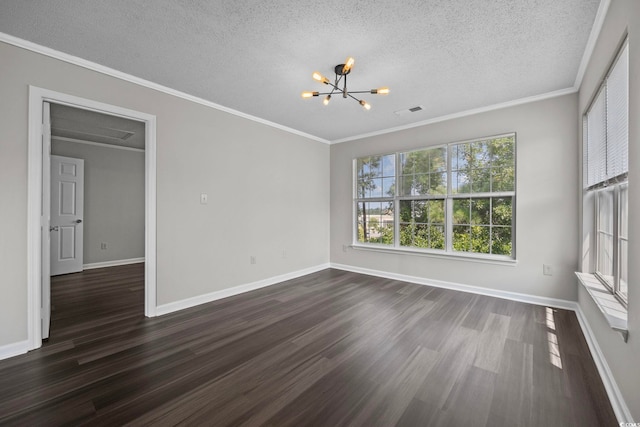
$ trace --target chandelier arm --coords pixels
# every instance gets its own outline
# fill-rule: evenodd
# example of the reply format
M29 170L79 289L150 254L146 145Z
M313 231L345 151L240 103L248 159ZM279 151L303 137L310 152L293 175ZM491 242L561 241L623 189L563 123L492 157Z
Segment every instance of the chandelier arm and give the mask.
M369 90L365 90L367 91L349 91L349 93L371 93L371 91Z
M353 99L357 101L359 104L361 101L361 100L350 94L353 92L349 92L348 94L347 92L347 96L348 96Z
M341 91L341 89L336 85L330 82L328 82L325 84L332 86L333 89L332 92L336 90L339 91Z

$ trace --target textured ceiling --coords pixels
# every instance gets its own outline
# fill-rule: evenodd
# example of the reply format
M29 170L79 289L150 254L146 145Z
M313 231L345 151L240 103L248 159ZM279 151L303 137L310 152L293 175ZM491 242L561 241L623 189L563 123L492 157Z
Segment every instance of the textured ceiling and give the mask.
M474 109L573 87L600 1L596 0L379 0L322 1L188 0L81 0L3 0L0 4L0 31L72 55L77 56L239 111L331 141L344 139ZM365 112L355 101L336 97L325 108L319 98L304 100L299 95L304 90L322 90L327 87L310 79L314 70L333 78L333 67L351 55L357 60L348 80L351 91L389 85L392 93L386 96L364 95L373 108ZM418 105L425 107L421 112L399 115L393 112Z

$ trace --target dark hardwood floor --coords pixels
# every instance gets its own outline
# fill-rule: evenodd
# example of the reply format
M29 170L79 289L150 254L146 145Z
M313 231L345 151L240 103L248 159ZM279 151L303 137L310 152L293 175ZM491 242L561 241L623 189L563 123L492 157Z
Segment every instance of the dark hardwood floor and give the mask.
M130 425L291 426L611 426L618 425L574 313L567 311L334 270L326 270L256 291L152 319L143 317L143 265L139 264L55 277L52 284L53 317L50 341L40 349L0 362L0 424L37 426L60 425Z

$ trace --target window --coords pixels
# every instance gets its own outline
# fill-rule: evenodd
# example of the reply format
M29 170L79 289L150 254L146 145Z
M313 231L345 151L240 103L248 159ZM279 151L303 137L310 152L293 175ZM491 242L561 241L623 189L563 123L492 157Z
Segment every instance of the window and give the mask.
M628 245L628 44L626 41L583 118L583 207L585 226L592 229L593 239L591 243L593 249L590 271L603 283L626 305L627 297Z
M393 241L394 229L394 206L393 195L395 191L395 160L393 155L373 156L357 159L357 199L362 201L357 202L357 219L358 241L369 243L389 244Z
M354 163L355 177L356 232L354 238L358 244L442 254L476 254L498 258L514 259L515 171L515 134L510 134L486 139L455 143L407 152L357 158Z

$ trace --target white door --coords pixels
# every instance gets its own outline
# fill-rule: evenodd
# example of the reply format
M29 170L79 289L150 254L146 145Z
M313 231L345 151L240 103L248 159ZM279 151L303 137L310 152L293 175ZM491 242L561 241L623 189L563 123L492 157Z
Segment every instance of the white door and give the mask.
M50 273L52 276L82 271L83 261L83 209L84 187L84 160L52 155L51 160L51 216L50 220L51 238L51 269Z

